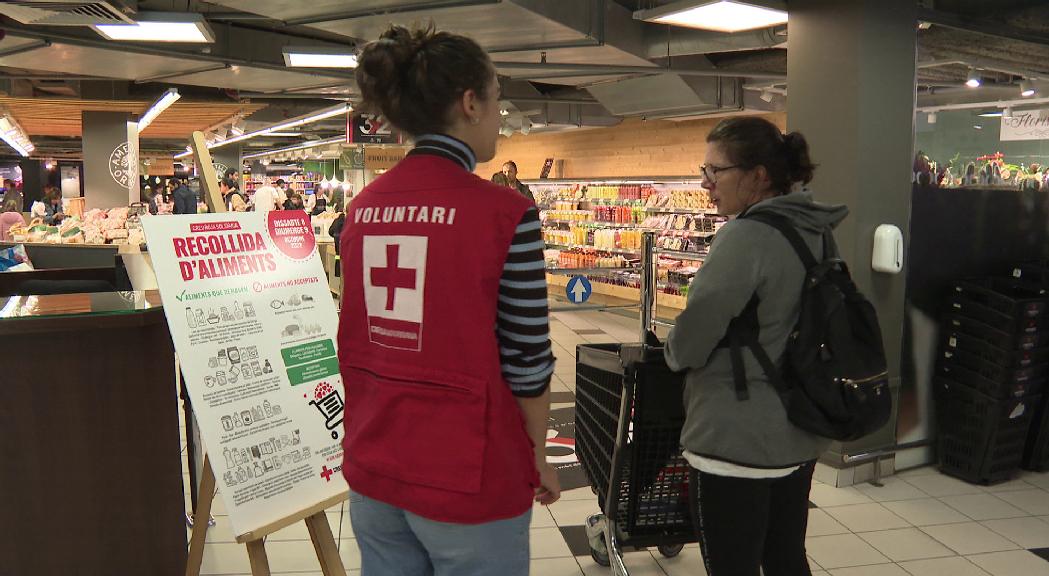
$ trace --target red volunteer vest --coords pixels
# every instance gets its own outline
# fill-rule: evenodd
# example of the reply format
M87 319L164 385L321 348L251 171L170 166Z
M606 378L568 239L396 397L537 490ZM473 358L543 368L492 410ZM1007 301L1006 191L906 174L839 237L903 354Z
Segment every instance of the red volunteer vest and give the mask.
M339 355L346 400L343 474L352 490L435 521L474 524L518 516L530 509L538 480L533 449L519 408L501 374L496 318L500 275L518 223L531 203L513 190L487 182L446 158L429 155L409 156L361 192L348 207L341 242L343 296L339 330Z

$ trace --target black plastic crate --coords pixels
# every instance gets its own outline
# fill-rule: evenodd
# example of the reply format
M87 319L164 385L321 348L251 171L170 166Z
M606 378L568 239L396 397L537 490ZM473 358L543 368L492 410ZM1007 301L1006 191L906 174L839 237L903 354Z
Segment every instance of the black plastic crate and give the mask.
M984 361L1006 368L1021 369L1039 365L1049 363L1049 347L1024 350L1010 349L1003 349L978 337L968 335L958 330L948 330L944 340L946 352L965 353L979 358Z
M956 314L948 314L945 319L945 330L954 331L981 339L999 348L1007 350L1032 350L1042 348L1049 345L1049 331L1041 331L1030 333L1024 333L1008 332L996 329L989 325L976 319L967 316Z
M1039 394L1044 390L1047 378L1043 375L1037 378L1032 378L1023 371L1011 377L992 379L971 368L971 364L980 364L979 359L967 364L959 361L965 358L965 354L960 354L952 358L944 358L939 365L938 374L941 376L972 388L981 393L991 397L1000 399L1020 397Z
M1012 276L1017 280L1043 287L1049 287L1049 261L1040 260L1042 261L1032 261L1019 264L1013 269Z
M1016 316L1001 312L957 294L952 294L949 307L951 313L977 320L997 330L1012 334L1031 334L1039 332L1044 326L1045 316L1031 317L1020 315Z
M577 346L576 419L577 452L583 469L598 496L601 509L605 512L608 491L613 489L618 511L616 521L619 530L630 539L641 537L667 537L681 541L694 541L688 490L689 466L681 452L680 435L685 416L683 402L683 377L667 369L661 355L643 362L637 346L622 347L618 344L587 344ZM627 398L631 433L618 459L617 485L610 485L615 460L614 453L623 394L628 382L634 394Z
M937 411L940 469L945 473L973 483L990 484L1010 480L1022 461L1029 428L1036 409L1043 399L1040 395L1011 399L996 399L946 378L937 378L934 385Z
M956 350L946 349L943 354L940 364L945 368L953 366L959 366L967 369L994 383L1001 385L1001 387L1011 389L1018 387L1027 390L1023 393L1039 393L1044 382L1049 374L1049 364L1037 364L1023 368L1007 367L989 362L975 355ZM1000 393L990 390L985 390L988 396L998 397ZM1002 396L1015 396L1015 394L1007 394L1003 392ZM1022 392L1019 396L1025 396Z
M1025 447L1021 467L1027 470L1042 472L1049 471L1049 396L1043 395L1043 399L1034 416Z
M1035 319L1045 315L1047 311L1047 297L1044 287L1007 277L985 277L960 281L953 285L955 296L965 299L1010 317Z

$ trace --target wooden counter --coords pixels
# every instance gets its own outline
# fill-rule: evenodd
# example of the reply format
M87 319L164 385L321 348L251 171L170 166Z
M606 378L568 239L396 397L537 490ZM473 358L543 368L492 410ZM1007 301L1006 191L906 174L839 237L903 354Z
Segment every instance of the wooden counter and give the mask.
M0 470L0 492L6 496L0 514L4 535L0 540L1 573L41 576L80 574L142 574L174 576L185 571L186 536L173 346L158 295L155 291L0 298L0 333L4 358L3 378L0 382L0 452L5 458Z

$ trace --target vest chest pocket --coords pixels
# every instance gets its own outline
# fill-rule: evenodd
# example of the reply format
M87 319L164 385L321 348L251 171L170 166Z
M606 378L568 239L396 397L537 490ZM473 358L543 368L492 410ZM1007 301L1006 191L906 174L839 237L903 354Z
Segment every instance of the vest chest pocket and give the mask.
M343 366L347 411L346 436L346 457L365 470L411 484L468 494L480 492L484 454L487 443L487 390L485 381L467 376L455 376L455 381L423 381L384 377L364 369Z

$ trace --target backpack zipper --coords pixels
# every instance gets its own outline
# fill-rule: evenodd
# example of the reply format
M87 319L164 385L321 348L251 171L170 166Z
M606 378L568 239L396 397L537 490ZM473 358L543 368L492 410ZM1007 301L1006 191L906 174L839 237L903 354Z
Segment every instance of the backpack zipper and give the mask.
M834 378L834 382L839 382L852 388L857 388L859 385L869 383L876 380L887 378L887 371L868 377L860 379Z

